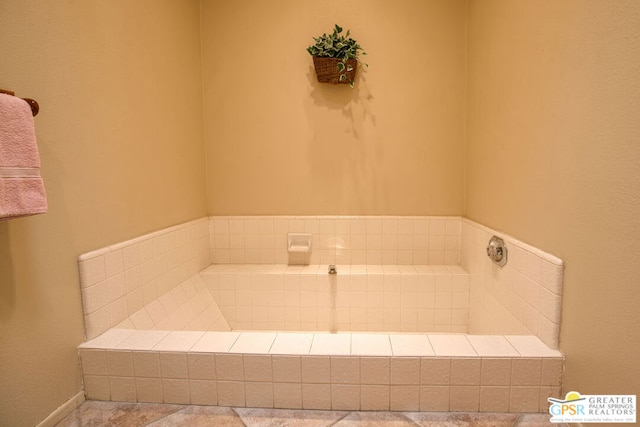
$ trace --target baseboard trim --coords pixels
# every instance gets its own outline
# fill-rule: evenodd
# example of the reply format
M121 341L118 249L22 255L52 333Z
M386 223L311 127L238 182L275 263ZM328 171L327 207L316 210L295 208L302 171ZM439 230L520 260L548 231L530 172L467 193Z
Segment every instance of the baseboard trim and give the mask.
M81 390L75 395L55 410L35 427L53 427L79 406L85 401L85 397L84 390Z

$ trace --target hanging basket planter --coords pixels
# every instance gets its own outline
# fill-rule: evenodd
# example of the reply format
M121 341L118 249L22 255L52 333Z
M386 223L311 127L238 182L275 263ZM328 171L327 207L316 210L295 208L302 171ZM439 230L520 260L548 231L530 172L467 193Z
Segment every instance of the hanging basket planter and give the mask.
M351 37L348 29L344 35L342 33L342 27L336 24L331 34L324 34L316 38L314 37L315 44L308 46L307 51L313 58L316 73L318 82L324 83L341 84L348 84L353 87L357 70L359 55L366 55L359 44Z
M355 59L349 59L343 62L343 60L337 58L321 57L315 57L314 55L313 60L318 83L343 84L350 84L354 81L357 69L358 61Z

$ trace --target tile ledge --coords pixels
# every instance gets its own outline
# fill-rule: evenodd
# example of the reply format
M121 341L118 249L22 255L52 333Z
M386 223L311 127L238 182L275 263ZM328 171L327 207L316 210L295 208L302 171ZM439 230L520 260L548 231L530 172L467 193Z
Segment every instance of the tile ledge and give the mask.
M504 337L515 349L518 355L481 355L471 342L467 339L476 354L472 355L439 354L425 355L419 351L414 354L403 351L398 355L394 355L393 350L389 356L373 356L363 355L358 351L354 352L350 348L350 353L346 354L342 351L338 351L334 354L321 354L325 356L380 357L409 357L432 358L508 358L512 359L523 358L565 358L559 350L551 349L537 337L532 335L492 335L492 337ZM159 351L152 349L117 349L118 345L133 334L136 330L131 330L131 335L124 332L129 330L113 328L103 334L78 346L78 350L107 350L130 351ZM226 332L216 331L217 334L240 337L244 333L253 335L258 334L272 335L274 340L280 335L299 334L303 333L317 335L326 335L330 332L304 331L288 331L284 332L274 331L230 331ZM385 335L390 338L396 336L436 336L440 334L428 333L372 333L370 335ZM111 347L103 344L105 334L115 335L121 333L122 339L118 342L113 341ZM187 350L163 350L163 352L196 353L202 353L202 350L192 351L202 337ZM335 335L358 335L369 334L365 332L339 332ZM230 348L225 351L210 351L214 353L240 354ZM289 356L293 353L275 353L267 352L262 354L272 356L285 355ZM173 331L177 337L182 332L186 337L194 331ZM445 335L453 335L465 337L483 335L455 334L441 334ZM315 356L309 351L305 353L294 353L302 356ZM162 331L153 330L156 334ZM243 354L255 354L253 353L239 353Z
M200 222L207 222L209 217L202 217L197 219L191 220L180 224L157 230L151 232L131 239L84 253L78 256L78 262L86 261L109 253L121 249L131 246L137 243L176 231L196 224Z
M464 217L462 217L462 223L466 223L472 226L480 229L490 234L495 234L501 237L509 243L518 246L522 249L538 256L546 261L563 268L564 264L563 260L553 255L521 241L503 232L498 231Z

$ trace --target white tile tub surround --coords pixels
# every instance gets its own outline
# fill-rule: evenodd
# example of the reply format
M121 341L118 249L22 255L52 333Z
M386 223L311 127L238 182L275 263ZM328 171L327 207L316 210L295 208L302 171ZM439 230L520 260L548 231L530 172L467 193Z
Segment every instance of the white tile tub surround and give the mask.
M381 217L311 216L295 217L273 216L269 217L217 217L205 218L165 229L81 255L79 264L86 332L89 339L116 325L137 328L190 328L225 329L214 306L201 306L207 299L206 294L194 295L189 290L202 291L196 274L212 262L270 263L298 261L289 258L286 249L286 233L291 232L311 232L314 240L314 252L302 261L314 263L365 264L439 264L458 265L460 258L461 217ZM373 315L377 323L389 322L391 313L387 311L387 317L380 313ZM438 322L444 322L449 315L442 312L439 318ZM357 310L350 313L351 317L365 314ZM444 300L440 299L439 304L449 304ZM190 301L185 301L185 293Z
M214 264L199 273L232 330L327 331L409 332L445 332L466 333L468 329L469 281L467 272L457 265L337 265L337 275L328 274L326 265L297 266L252 264Z
M212 261L219 264L235 263L240 264L373 264L429 265L460 264L461 217L414 216L214 216L210 218L210 230ZM290 256L287 251L287 233L312 233L312 252L308 257Z
M145 306L154 305L147 310L148 319L138 316L138 321L156 324L159 317L166 308L162 307L159 298L189 279L210 264L209 239L209 218L203 218L142 236L131 240L84 254L78 258L87 337L91 339L133 315Z
M318 409L513 412L547 411L547 397L561 398L563 356L556 350L550 349L534 336L479 336L423 334L352 334L247 332L141 331L112 329L79 347L86 392L88 399L302 409Z
M500 270L486 259L485 245L493 231L460 217L214 217L201 219L86 254L79 259L88 341L79 347L86 392L89 399L233 406L322 409L514 412L547 411L547 397L561 397L563 357L556 349L562 285L562 261L507 236L510 264ZM304 261L315 265L290 265L286 249L286 232L311 232L315 252ZM302 332L229 332L230 327L278 330L295 329ZM338 264L338 276L327 275L328 263ZM339 334L317 333L331 328L353 331ZM493 335L483 336L454 334L467 331ZM251 262L261 265L236 265Z
M125 328L147 330L190 330L229 331L230 327L219 308L216 302L205 285L200 274L197 273L155 300L147 304L118 324L115 328Z
M535 335L552 348L558 348L561 314L563 271L563 262L558 258L508 236L464 218L462 224L462 244L461 265L470 275L470 291L469 334L510 334ZM508 263L503 267L497 267L486 255L486 247L492 235L504 238L508 251Z

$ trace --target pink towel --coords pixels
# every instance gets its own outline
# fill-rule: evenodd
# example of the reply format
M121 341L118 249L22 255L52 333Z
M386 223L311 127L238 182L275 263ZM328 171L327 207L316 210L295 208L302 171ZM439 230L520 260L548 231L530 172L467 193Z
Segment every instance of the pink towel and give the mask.
M40 160L35 135L34 122L31 109L26 101L14 96L0 94L0 221L22 216L44 213L47 211L47 200L43 181L40 174Z

